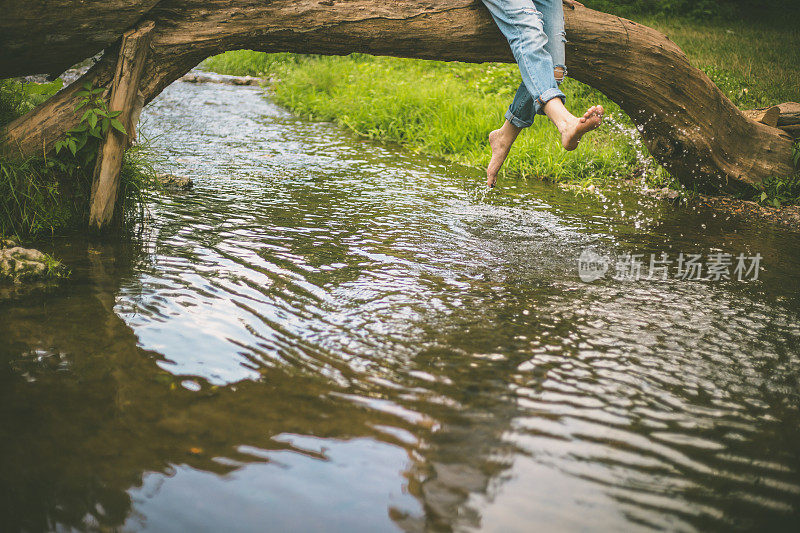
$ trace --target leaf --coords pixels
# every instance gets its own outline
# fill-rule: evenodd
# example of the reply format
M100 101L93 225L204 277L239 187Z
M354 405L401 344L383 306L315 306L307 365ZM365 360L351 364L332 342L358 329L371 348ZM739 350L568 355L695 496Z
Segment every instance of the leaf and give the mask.
M114 118L118 116L123 112L121 111L116 111L112 112L109 112L107 116L110 118Z
M91 109L87 109L80 119L80 122L84 122L90 115L93 115L93 111Z
M63 145L62 141L59 141L55 143L55 148L56 154L60 154L59 153L63 147Z
M781 202L776 198L774 199L773 200L773 205L778 208L781 207Z
M91 91L93 95L94 94L101 94L106 90L102 86Z
M87 82L83 84L83 86L86 90L91 91L93 86L90 82Z
M73 155L73 156L76 155L77 149L76 143L75 143L74 139L70 139L67 144L69 148Z
M762 202L767 199L768 196L766 192L764 192L761 194L760 201Z
M91 113L93 114L90 114L88 122L90 127L93 128L96 126L98 119L96 113Z
M125 128L121 122L117 119L113 117L110 121L111 126L115 129L124 134L127 135L127 132Z

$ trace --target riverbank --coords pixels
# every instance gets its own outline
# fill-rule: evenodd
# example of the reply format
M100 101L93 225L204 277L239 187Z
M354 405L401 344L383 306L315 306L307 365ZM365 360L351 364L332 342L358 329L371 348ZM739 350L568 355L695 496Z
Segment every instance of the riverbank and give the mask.
M75 142L72 146L66 146L58 153L51 153L22 160L0 156L0 236L14 236L26 240L67 233L87 227L89 202L96 150L96 139L87 135L85 127L83 133L77 131L70 134ZM147 148L147 143L140 142L125 153L122 167L117 224L120 228L130 227L143 217L143 194L158 185L152 163L153 156ZM64 81L59 79L52 82L40 83L16 80L0 80L0 127L23 115L63 88Z
M490 131L498 126L520 80L516 65L490 63L477 65L354 55L343 57L304 56L237 51L210 58L201 68L225 74L260 76L271 81L272 99L301 117L335 123L365 137L398 142L411 149L472 166L485 168L490 156L486 139ZM686 51L691 61L705 72L739 108L753 108L788 101L800 101L800 34L793 26L766 21L745 24L736 20L708 20L642 15L639 20L666 33ZM562 150L552 125L541 119L519 138L500 178L535 178L573 185L603 187L633 184L652 189L682 189L648 154L628 116L596 90L569 78L563 86L570 108L577 112L599 102L608 108L606 126L586 138L577 151L568 154ZM800 180L779 177L760 190L751 190L742 198L774 206L800 202Z

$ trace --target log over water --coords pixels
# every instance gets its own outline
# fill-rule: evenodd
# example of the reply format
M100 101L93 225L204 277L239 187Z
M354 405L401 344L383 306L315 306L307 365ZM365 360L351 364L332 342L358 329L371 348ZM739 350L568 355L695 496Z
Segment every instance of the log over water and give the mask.
M105 47L109 53L76 84L10 125L1 133L10 149L27 156L45 150L80 118L72 112L74 94L85 81L108 86L114 74L119 36L143 17L155 22L152 46L145 68L141 89L147 102L209 55L242 48L274 52L345 54L354 52L430 59L469 61L513 61L507 44L479 0L411 0L393 3L376 0L207 0L121 1L87 2L60 0L54 2L9 1L0 28L0 77L59 71ZM569 42L566 59L571 76L602 91L631 115L652 155L685 185L707 191L724 191L760 183L764 178L792 173L792 140L781 130L749 119L729 101L704 73L690 64L679 47L662 34L650 28L616 16L580 7L565 12Z

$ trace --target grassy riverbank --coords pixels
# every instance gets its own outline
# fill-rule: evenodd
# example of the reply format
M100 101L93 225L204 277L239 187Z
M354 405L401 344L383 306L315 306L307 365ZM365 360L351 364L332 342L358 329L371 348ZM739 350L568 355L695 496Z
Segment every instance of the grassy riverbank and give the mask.
M0 236L15 236L26 239L65 233L88 226L88 208L94 161L79 162L80 151L75 155L65 148L59 155L51 153L41 157L34 157L23 160L0 157ZM121 174L120 199L123 214L120 225L128 224L142 217L142 198L144 191L155 185L155 173L150 162L150 154L144 146L137 146L126 153ZM24 84L14 80L0 80L0 127L29 111L61 88L60 81L47 84Z
M480 65L373 57L362 55L343 57L301 56L240 51L209 58L203 67L220 73L264 76L277 80L272 86L275 100L299 115L315 120L332 121L360 135L399 142L411 148L474 166L485 166L490 156L486 140L488 133L502 123L502 117L520 80L515 65L489 63ZM745 23L735 18L709 20L642 14L637 19L666 33L686 51L691 61L707 73L739 107L748 108L800 99L800 32L792 23L767 20ZM570 108L576 113L597 102L608 108L608 125L589 136L577 151L567 154L560 148L554 127L542 118L520 137L505 167L506 174L568 182L605 184L622 179L643 177L650 186L676 185L646 154L631 123L620 109L598 92L570 78L563 86Z

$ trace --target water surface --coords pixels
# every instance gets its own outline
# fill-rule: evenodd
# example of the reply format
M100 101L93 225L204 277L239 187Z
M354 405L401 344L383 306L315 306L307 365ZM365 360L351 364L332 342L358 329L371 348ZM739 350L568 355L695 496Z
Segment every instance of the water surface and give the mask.
M623 194L577 196L546 184L509 179L488 194L481 187L481 172L346 135L332 125L303 122L272 105L257 88L176 83L145 110L145 128L172 172L194 178L194 190L155 197L139 239L100 243L71 238L44 245L68 262L74 278L62 288L0 302L0 513L4 530L295 531L471 530L506 531L603 529L704 531L757 528L795 529L800 511L800 320L800 243L798 233L711 213L670 207ZM720 281L579 279L576 258L588 246L602 254L761 253L759 280Z

